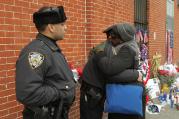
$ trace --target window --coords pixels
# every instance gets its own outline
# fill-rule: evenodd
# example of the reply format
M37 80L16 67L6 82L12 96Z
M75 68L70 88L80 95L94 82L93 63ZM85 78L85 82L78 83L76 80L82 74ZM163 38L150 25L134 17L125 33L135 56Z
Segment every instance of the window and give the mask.
M134 22L137 29L140 29L147 30L147 0L134 0L134 10L135 8L134 15L135 15L134 18Z
M172 30L173 32L174 28L174 1L172 0L167 0L167 13L166 24L167 30Z

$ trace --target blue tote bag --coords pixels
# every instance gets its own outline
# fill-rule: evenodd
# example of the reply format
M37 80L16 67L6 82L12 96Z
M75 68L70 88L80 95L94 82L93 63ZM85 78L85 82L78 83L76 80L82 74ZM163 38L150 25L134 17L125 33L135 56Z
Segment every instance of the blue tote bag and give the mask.
M113 113L130 114L143 116L143 93L144 89L143 86L135 84L107 84L106 87L106 99L104 107L104 111L106 112Z

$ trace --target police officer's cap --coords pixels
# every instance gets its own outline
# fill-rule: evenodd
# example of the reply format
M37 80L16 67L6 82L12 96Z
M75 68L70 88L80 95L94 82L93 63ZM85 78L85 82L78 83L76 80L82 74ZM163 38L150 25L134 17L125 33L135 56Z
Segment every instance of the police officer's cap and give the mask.
M33 22L34 22L36 26L41 26L47 24L55 24L65 22L67 18L65 14L63 6L59 6L57 7L50 7L44 10L35 12L33 15Z

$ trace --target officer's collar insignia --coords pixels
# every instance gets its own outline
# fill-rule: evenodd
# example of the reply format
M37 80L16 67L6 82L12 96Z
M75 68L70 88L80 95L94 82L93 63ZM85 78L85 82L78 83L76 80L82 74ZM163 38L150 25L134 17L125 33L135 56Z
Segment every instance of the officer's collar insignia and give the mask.
M29 63L33 70L34 69L38 67L42 64L44 60L44 56L40 53L36 52L30 52L28 57Z

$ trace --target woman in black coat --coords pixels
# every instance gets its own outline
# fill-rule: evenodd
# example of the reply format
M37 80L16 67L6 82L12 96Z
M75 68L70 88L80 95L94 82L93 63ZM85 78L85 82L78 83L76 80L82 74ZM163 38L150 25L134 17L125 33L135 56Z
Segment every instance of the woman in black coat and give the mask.
M80 94L80 119L102 119L103 114L104 100L104 94L105 90L104 88L106 80L106 75L99 70L96 60L96 57L99 52L105 50L105 53L109 52L108 53L110 54L111 47L111 43L107 41L104 42L98 45L93 49L91 51L89 59L84 68L82 78ZM137 70L130 69L126 69L126 70L122 72L117 75L118 78L117 79L122 81L129 82L133 82L137 80L139 78L141 78L141 76ZM114 76L114 81L116 76ZM126 78L125 79L125 80L122 79Z
M139 49L137 44L135 40L135 29L132 25L125 23L120 23L122 24L117 24L113 25L105 30L104 33L106 33L108 38L108 44L112 44L111 47L106 47L109 49L104 49L107 51L97 54L96 59L95 59L100 70L107 76L108 82L109 83L121 83L126 82L125 78L122 80L118 77L121 72L127 69L138 69L139 61ZM145 119L145 99L143 99L143 113L144 113L143 117L138 115L127 114L115 113L109 113L108 115L108 119ZM135 82L142 82L142 80L138 81ZM130 74L128 75L126 75L126 77L130 76ZM130 83L132 82L128 82L126 83Z

